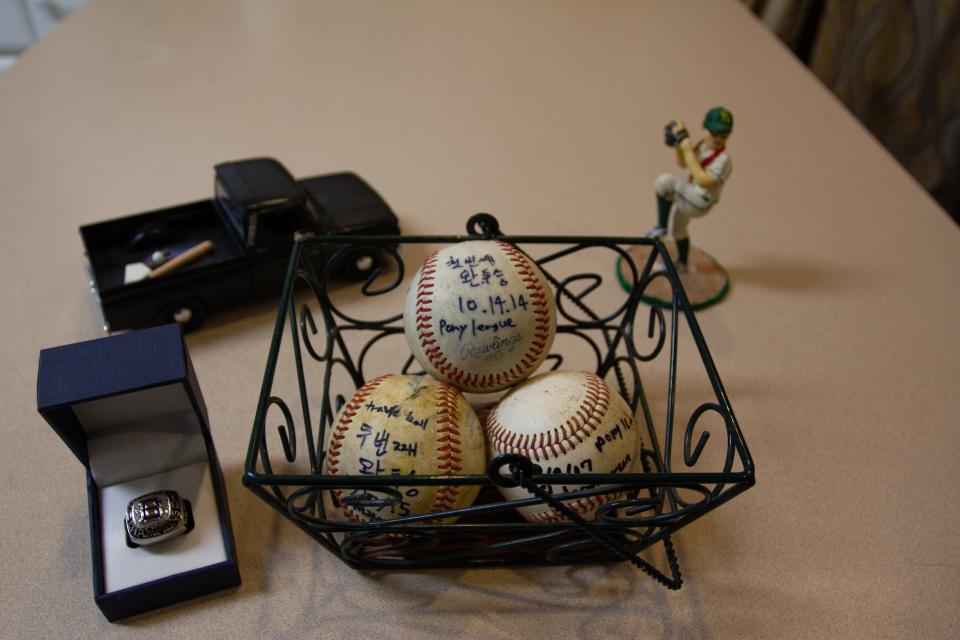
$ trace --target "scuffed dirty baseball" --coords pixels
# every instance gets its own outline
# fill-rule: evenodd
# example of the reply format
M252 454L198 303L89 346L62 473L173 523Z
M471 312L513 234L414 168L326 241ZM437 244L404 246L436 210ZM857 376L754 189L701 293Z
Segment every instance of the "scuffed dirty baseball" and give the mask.
M483 474L485 469L485 445L481 426L474 412L458 389L427 376L387 375L369 381L343 406L331 428L324 463L324 473L333 476L350 475L379 476L402 475L464 475ZM337 520L348 520L359 523L432 513L470 506L479 491L479 485L447 485L441 486L394 486L403 498L400 503L387 506L337 505L324 493L328 517ZM346 496L357 496L378 500L386 498L386 494L358 489L333 490L338 504Z
M556 331L556 312L552 289L535 263L510 243L498 240L472 240L445 247L430 255L415 275L406 296L404 315L405 334L412 353L426 372L465 391L480 393L492 392L512 386L525 379L538 368L549 352Z
M632 473L639 469L640 436L631 409L618 393L608 388L604 380L592 373L571 371L554 371L532 377L506 394L490 413L485 423L490 459L505 453L520 453L542 468L544 473ZM578 514L589 520L600 506L619 498L621 494L609 494L564 501ZM542 523L567 521L564 516L544 503L518 508L519 513L529 522ZM511 500L532 497L523 487L499 488L505 498ZM541 485L549 492L556 494L580 490L588 485Z

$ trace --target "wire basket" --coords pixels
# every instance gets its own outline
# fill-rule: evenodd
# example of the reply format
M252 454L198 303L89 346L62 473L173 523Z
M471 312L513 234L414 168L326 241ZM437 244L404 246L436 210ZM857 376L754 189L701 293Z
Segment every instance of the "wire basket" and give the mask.
M683 583L671 537L674 532L751 487L755 481L755 467L698 324L667 251L658 240L630 237L506 236L494 217L479 213L468 220L466 236L319 237L298 241L292 254L270 350L245 465L244 484L329 551L356 569L401 569L528 564L572 564L628 561L671 590ZM417 252L466 240L495 238L512 243L536 261L554 290L558 317L555 343L541 369L577 369L595 372L624 397L635 415L643 437L637 452L643 472L610 474L546 472L523 456L508 453L491 460L485 475L383 476L323 474L323 457L331 426L341 406L364 382L382 373L420 373L403 336L402 305L405 281L421 263ZM337 490L368 507L390 510L410 488L431 485L481 485L473 506L425 515L408 515L361 524L328 518L324 506ZM345 260L375 257L380 265L363 283L344 284L334 277ZM515 508L543 502L569 517L567 522L531 523L521 518ZM673 292L671 308L649 307L641 301L645 289L658 277L668 281ZM566 503L603 494L620 495L600 508L593 519L586 522ZM497 486L523 486L530 497L511 501L502 498ZM632 287L625 293L613 271L619 259ZM662 545L666 564L642 558L653 545ZM481 415L496 397L468 397ZM644 246L650 254L636 263L633 249Z

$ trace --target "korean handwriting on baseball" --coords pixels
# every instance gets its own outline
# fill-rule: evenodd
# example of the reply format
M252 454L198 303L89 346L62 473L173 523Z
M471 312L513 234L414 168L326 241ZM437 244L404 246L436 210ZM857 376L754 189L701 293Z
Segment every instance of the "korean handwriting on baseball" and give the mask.
M461 258L451 256L446 263L447 267L457 272L462 283L474 288L493 283L503 287L507 286L508 282L501 269L496 266L494 258L488 254L477 256L472 254Z
M417 456L418 445L416 442L412 443L407 443L398 441L394 441L393 446L393 451L398 452L405 453L413 458Z
M373 434L373 443L376 457L381 457L387 452L390 439L390 435L386 428L374 434L373 428L370 424L364 423L360 426L360 431L356 436L360 441L360 449L363 449L368 438Z

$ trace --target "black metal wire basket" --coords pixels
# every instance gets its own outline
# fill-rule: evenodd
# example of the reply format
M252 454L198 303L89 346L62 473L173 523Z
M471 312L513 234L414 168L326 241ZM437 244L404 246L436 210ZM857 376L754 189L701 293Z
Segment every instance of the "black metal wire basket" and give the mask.
M245 465L244 485L354 569L401 569L528 564L569 564L629 561L671 590L683 583L670 535L749 488L755 481L754 464L698 324L667 251L658 240L630 237L503 236L494 217L479 213L468 220L466 236L326 237L298 241L292 254L270 350ZM339 407L366 381L381 373L419 373L404 341L401 309L405 278L419 267L420 257L409 256L413 268L405 264L405 254L462 241L494 238L511 242L535 260L554 289L558 313L557 338L542 369L575 369L593 371L623 396L635 414L643 436L638 452L642 473L548 473L522 456L508 453L491 460L485 475L383 476L323 474L324 445ZM481 485L478 498L471 507L359 524L327 518L323 493L356 489L353 499L380 508L400 502L404 489L432 485ZM543 502L569 517L567 522L531 523L520 518L515 508ZM372 260L380 264L363 283L345 284L334 277L345 261ZM672 308L649 307L640 300L645 289L657 278L667 279L673 292ZM566 505L570 501L603 494L617 494L588 522ZM624 260L633 285L626 294L612 271L617 260ZM524 486L530 497L507 502L496 486ZM661 543L667 566L641 557ZM648 257L635 262L636 248L645 246ZM354 316L341 310L345 300ZM575 485L576 490L558 491L565 485Z

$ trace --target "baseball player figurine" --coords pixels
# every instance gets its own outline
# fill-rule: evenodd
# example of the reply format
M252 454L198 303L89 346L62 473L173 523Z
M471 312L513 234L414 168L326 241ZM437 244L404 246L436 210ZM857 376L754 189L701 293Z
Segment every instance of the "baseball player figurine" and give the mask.
M676 241L678 252L678 268L681 273L687 272L690 244L687 228L691 219L705 216L719 200L722 188L732 172L732 163L726 151L726 143L733 126L733 115L728 109L717 106L707 112L703 122L704 139L694 145L685 126L682 121L672 121L665 126L665 143L675 150L678 165L689 172L688 178L684 179L669 173L660 174L655 183L658 216L657 225L648 232L648 237L659 237L667 233L670 212L673 211L671 234Z

